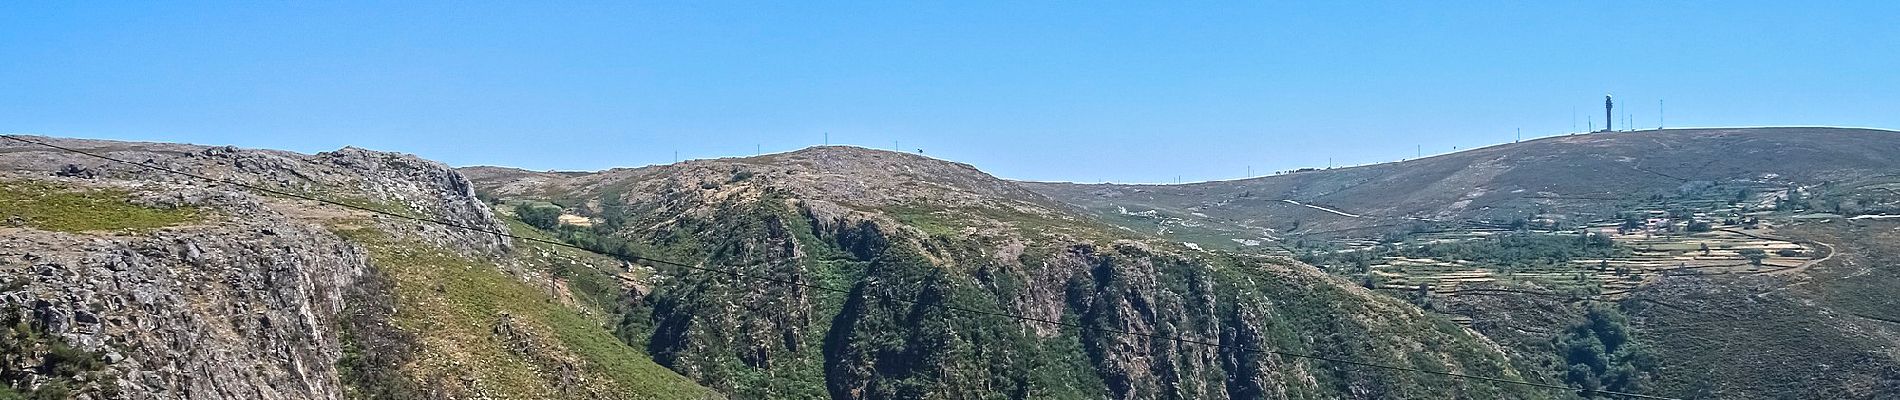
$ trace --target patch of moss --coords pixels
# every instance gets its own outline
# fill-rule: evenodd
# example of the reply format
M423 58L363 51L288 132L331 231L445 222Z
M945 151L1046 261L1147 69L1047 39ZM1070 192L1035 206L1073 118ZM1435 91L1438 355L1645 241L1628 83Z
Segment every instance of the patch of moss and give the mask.
M187 207L167 209L147 207L133 204L128 201L128 193L121 190L73 190L42 182L22 181L0 181L0 219L19 218L28 226L38 229L65 232L78 232L124 230L146 230L186 223L198 219L198 210Z

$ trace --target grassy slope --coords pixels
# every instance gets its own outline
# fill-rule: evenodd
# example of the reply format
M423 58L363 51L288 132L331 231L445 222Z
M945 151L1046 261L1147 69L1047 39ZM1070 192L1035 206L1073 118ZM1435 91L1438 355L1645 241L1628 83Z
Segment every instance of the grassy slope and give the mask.
M439 377L472 376L471 386L459 389L504 398L546 398L574 396L570 391L581 390L614 398L704 398L717 396L653 362L639 350L625 345L605 328L598 312L589 317L558 302L546 289L532 287L516 277L505 275L499 266L421 244L393 240L379 231L360 229L339 229L338 233L370 249L373 264L393 280L398 304L393 323L402 330L416 334L421 345L416 362L405 367L410 378L425 382ZM518 352L509 349L523 344L507 342L494 331L506 315L516 330L523 332L532 351ZM556 371L562 363L575 361L586 388L567 388L565 395Z
M105 231L126 229L142 230L182 224L197 219L197 210L188 208L161 209L138 206L127 202L127 192L116 190L69 190L50 183L27 181L0 181L0 220L18 217L28 226L51 231L72 232Z

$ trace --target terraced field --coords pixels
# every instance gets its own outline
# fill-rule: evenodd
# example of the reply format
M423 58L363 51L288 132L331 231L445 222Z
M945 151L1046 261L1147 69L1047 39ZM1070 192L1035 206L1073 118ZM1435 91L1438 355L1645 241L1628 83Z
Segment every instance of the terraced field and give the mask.
M1615 295L1662 275L1735 275L1791 272L1811 265L1832 252L1824 244L1779 238L1771 228L1751 229L1725 228L1699 233L1660 235L1646 232L1619 234L1614 225L1592 226L1582 233L1550 233L1557 236L1602 235L1631 250L1628 256L1572 259L1564 262L1526 266L1502 266L1473 261L1389 256L1370 266L1368 273L1376 276L1373 286L1383 289L1417 290L1422 287L1436 294L1455 295L1479 285L1490 291L1499 284L1518 286L1525 284L1566 291L1579 289L1596 294ZM1413 243L1441 244L1485 239L1498 233L1493 231L1424 234ZM1758 250L1759 263L1748 256Z

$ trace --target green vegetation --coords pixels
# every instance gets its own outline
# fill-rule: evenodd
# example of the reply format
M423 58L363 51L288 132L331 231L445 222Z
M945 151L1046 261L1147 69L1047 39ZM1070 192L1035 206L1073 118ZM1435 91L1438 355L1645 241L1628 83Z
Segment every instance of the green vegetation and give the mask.
M545 266L547 273L565 283L567 291L575 296L591 312L599 312L608 316L603 321L619 320L637 300L629 297L634 295L621 283L616 275L621 273L619 260L589 251L524 240L516 240L515 244L522 257L531 261L529 265ZM567 232L576 228L571 227L553 232L538 229L517 219L505 219L511 234L526 238L553 241L562 241Z
M1648 375L1656 370L1656 356L1650 348L1634 339L1626 317L1612 306L1593 303L1586 311L1586 321L1569 329L1567 333L1557 339L1556 347L1562 352L1566 367L1564 374L1566 382L1589 393L1599 390L1605 390L1639 394L1648 380Z
M390 319L396 328L413 335L418 348L404 375L436 385L449 392L481 392L504 398L559 398L574 390L597 390L635 398L700 398L707 395L704 389L655 364L637 350L619 341L597 320L564 306L548 293L553 288L536 288L501 271L500 266L420 243L395 240L374 229L339 229L337 233L365 246L370 252L373 265L389 279L398 310ZM573 387L573 377L567 373L608 386ZM457 378L471 387L458 387Z
M1757 266L1760 266L1764 260L1768 257L1766 251L1756 248L1739 249L1738 254L1749 260L1750 264Z
M1309 247L1301 249L1298 257L1301 261L1344 274L1365 277L1371 266L1392 257L1472 262L1483 266L1508 271L1521 269L1571 265L1571 261L1581 259L1608 259L1630 256L1634 250L1616 243L1606 236L1593 234L1586 235L1528 232L1509 232L1476 239L1389 243L1353 251L1339 251L1326 247Z
M562 213L562 207L553 204L537 202L528 202L515 205L514 210L519 219L531 226L542 229L554 229L560 226L559 217Z
M342 352L336 364L344 391L343 397L351 399L373 399L406 400L429 398L415 382L405 376L402 368L414 359L417 347L415 335L396 328L388 322L394 311L387 305L395 303L390 282L380 270L371 270L354 285L345 290L346 308L343 313L338 332Z
M0 311L0 349L0 400L26 399L39 400L67 399L83 393L88 393L96 396L117 397L117 388L102 374L106 365L101 353L83 351L68 344L62 338L47 334L43 328L23 317L27 312L16 305ZM43 379L36 388L28 388L29 378L36 376Z
M1542 234L1538 233L1509 233L1478 240L1396 246L1396 254L1403 257L1471 261L1489 265L1519 267L1560 264L1577 259L1610 258L1628 256L1632 250L1617 245L1608 237L1601 235Z
M33 228L65 232L79 232L121 230L146 230L186 223L197 219L198 211L192 208L163 209L140 206L128 202L128 192L117 190L72 190L58 187L49 183L26 181L0 181L0 221L16 219Z
M1137 327L1159 334L1291 352L1335 355L1358 362L1394 363L1431 370L1520 378L1510 361L1456 324L1390 299L1339 286L1329 277L1292 270L1271 260L1207 253L1176 254L1177 245L1147 241L1163 251L1114 241L1138 236L1055 212L974 206L946 207L927 203L873 210L898 221L815 215L786 194L762 188L756 196L699 197L702 182L679 182L680 193L662 189L632 205L609 193L568 194L562 205L607 222L591 226L515 227L586 248L680 262L702 268L656 265L650 294L626 299L616 332L624 342L647 350L657 363L736 398L1204 398L1223 393L1245 398L1327 398L1350 394L1386 398L1544 398L1551 392L1427 375L1389 373L1350 365L1158 341L1095 330L1045 326L1000 316L947 311L898 299L976 310L1044 313L1072 324L1115 330ZM759 282L759 277L846 289L846 293ZM565 277L577 295L583 285Z

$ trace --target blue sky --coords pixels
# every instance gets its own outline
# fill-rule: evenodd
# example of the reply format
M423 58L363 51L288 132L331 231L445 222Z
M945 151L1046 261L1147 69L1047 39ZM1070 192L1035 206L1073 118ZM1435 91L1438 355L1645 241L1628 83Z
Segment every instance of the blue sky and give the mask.
M263 147L315 152L348 145L413 153L457 165L505 165L536 169L595 169L703 158L790 150L822 142L905 149L972 164L1008 179L1162 182L1239 178L1247 172L1384 161L1511 140L1517 128L1528 138L1570 131L1583 118L1601 118L1601 95L1613 91L1641 128L1657 125L1656 102L1663 98L1669 126L1820 125L1900 128L1900 2L1833 3L1755 2L1314 2L1318 4L1107 2L780 2L568 3L202 2L0 2L0 132Z

